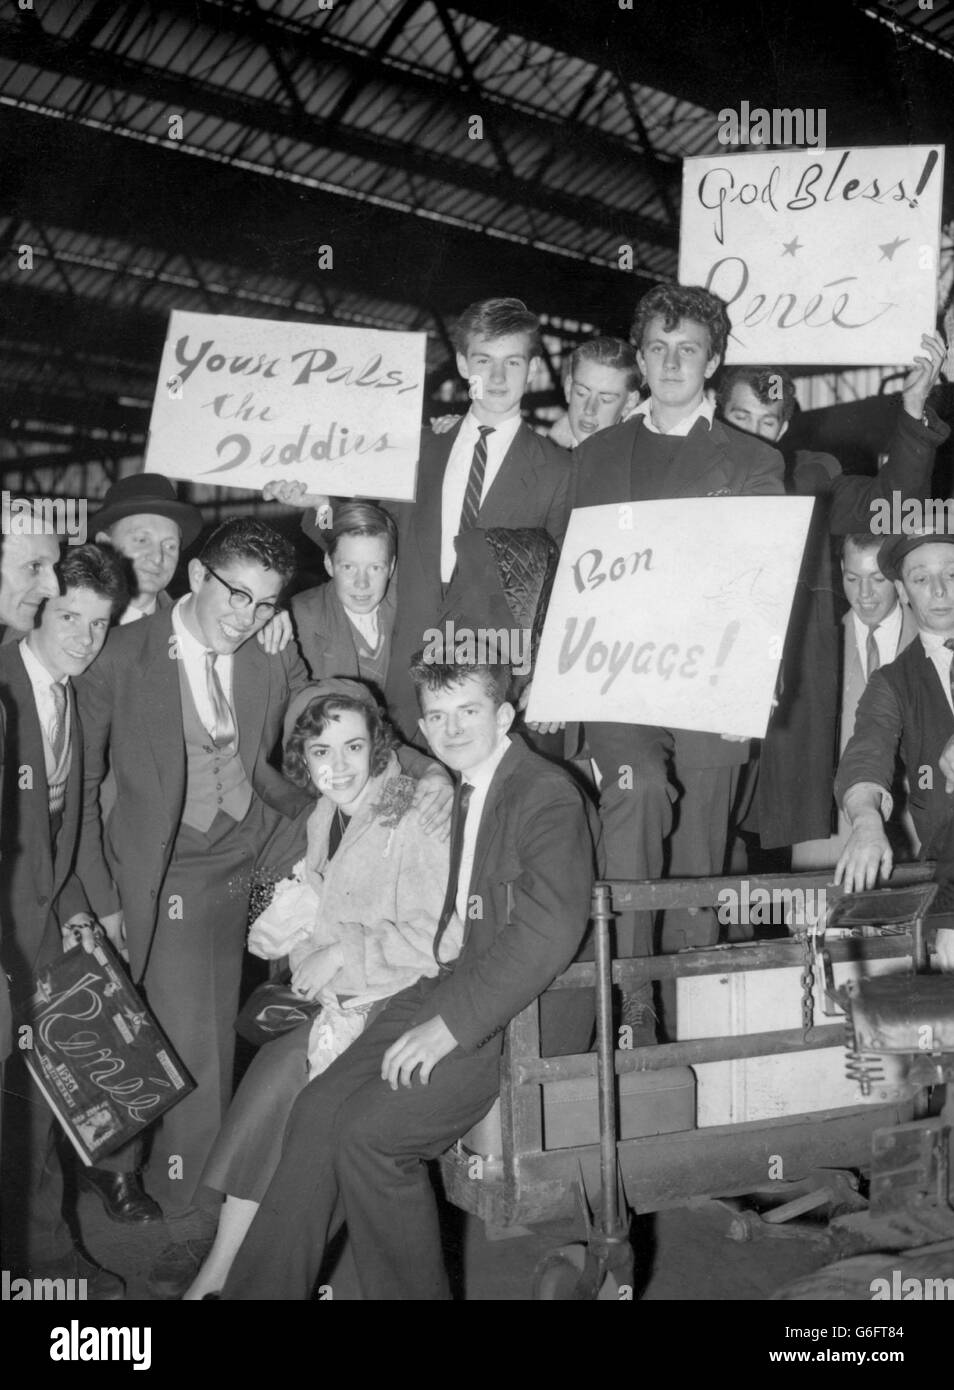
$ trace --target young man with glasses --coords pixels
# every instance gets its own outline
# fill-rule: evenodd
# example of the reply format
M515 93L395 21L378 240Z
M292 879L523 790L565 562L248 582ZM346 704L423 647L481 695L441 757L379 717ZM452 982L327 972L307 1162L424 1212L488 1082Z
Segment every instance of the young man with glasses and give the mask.
M128 951L130 969L198 1087L166 1115L155 1133L145 1174L149 1191L162 1205L173 1245L153 1271L153 1285L160 1294L178 1286L204 1232L202 1220L192 1207L192 1192L231 1095L234 1036L247 917L250 868L282 816L293 817L309 800L269 762L289 697L308 677L296 645L269 657L252 638L274 614L295 567L294 549L272 527L253 519L233 519L220 526L188 567L190 593L173 606L114 632L99 660L77 685L86 756L84 819L78 867L91 907L119 949ZM99 790L109 764L116 778L115 803L101 826Z

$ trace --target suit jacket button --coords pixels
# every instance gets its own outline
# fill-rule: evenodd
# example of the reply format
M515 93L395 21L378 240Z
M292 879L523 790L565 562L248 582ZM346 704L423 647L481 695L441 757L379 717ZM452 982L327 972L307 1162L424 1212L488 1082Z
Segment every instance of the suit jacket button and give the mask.
M47 905L49 900L47 896L43 895L38 895L37 898L38 905L43 906Z

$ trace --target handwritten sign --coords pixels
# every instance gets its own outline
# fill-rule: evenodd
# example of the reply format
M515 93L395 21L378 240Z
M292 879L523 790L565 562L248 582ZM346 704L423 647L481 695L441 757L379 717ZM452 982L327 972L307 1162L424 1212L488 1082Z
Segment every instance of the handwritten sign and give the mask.
M890 364L911 362L920 349L920 336L935 326L944 146L902 146L724 155L684 160L679 273L680 283L702 285L726 301L733 330L725 360L738 364Z
M314 493L413 501L421 426L426 335L173 311L170 318L151 419L145 468L173 477L211 485L261 489L269 480L301 480Z
M196 1087L153 1017L133 987L116 954L107 943L100 943L92 953L76 947L36 975L34 992L18 1013L18 1035L27 1067L84 1163L89 1165L116 1151Z
M723 497L670 500L577 509L572 513L550 601L534 672L527 718L531 721L584 720L659 725L666 727L761 738L765 733L813 499L788 497Z

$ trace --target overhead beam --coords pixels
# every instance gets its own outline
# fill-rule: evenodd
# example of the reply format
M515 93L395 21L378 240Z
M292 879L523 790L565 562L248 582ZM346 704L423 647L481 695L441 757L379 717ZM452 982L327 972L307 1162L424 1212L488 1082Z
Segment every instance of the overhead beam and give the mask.
M0 56L154 100L173 110L192 111L338 152L479 193L484 196L565 217L581 225L615 233L624 223L629 237L675 249L677 239L671 226L647 216L628 212L594 198L580 198L548 185L518 176L508 169L490 169L469 160L417 148L382 134L371 134L344 127L333 114L325 119L306 114L299 103L286 108L270 101L227 90L205 79L180 76L150 64L39 31L14 22L0 21ZM566 133L548 126L545 137L559 148L566 146ZM388 79L402 84L404 77L393 72ZM633 150L627 149L626 158L633 161Z
M654 283L646 278L494 236L471 231L218 163L169 145L151 144L20 110L8 116L9 136L0 155L0 214L28 217L34 222L121 238L129 243L204 258L214 246L217 260L236 267L323 283L401 303L430 304L452 317L472 300L503 294L519 294L538 312L594 323L609 333L627 325L636 295ZM318 247L333 245L334 270L318 270Z

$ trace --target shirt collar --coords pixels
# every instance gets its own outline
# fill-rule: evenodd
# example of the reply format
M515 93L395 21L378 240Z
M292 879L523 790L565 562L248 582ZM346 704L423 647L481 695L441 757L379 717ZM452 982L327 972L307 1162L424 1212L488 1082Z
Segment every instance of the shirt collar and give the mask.
M494 433L491 437L496 444L503 444L505 448L509 446L523 422L519 412L515 416L493 425ZM480 424L471 408L464 418L464 426L476 441Z
M54 678L28 645L29 637L24 637L19 642L20 653L32 685L36 687L37 685L49 687L60 683L66 691L69 683L69 677L65 677L58 681Z
M172 621L173 629L183 655L188 654L192 657L203 656L210 649L195 636L188 627L183 616L183 606L188 601L189 595L185 595L177 601L172 610Z
M945 643L948 639L938 634L919 629L919 637L926 652L929 656L945 648Z
M476 792L486 792L499 765L511 744L510 735L504 735L492 753L482 762L462 776L462 781L472 786Z
M886 617L873 629L862 621L853 609L851 613L856 635L861 641L866 642L868 631L882 632L888 635L899 635L903 619L901 603L899 601Z
M710 429L714 417L715 409L715 399L705 394L696 409L668 431L662 431L655 424L652 417L652 398L648 397L635 408L629 418L642 417L647 428L653 433L666 434L672 437L686 437L698 419L704 419Z

